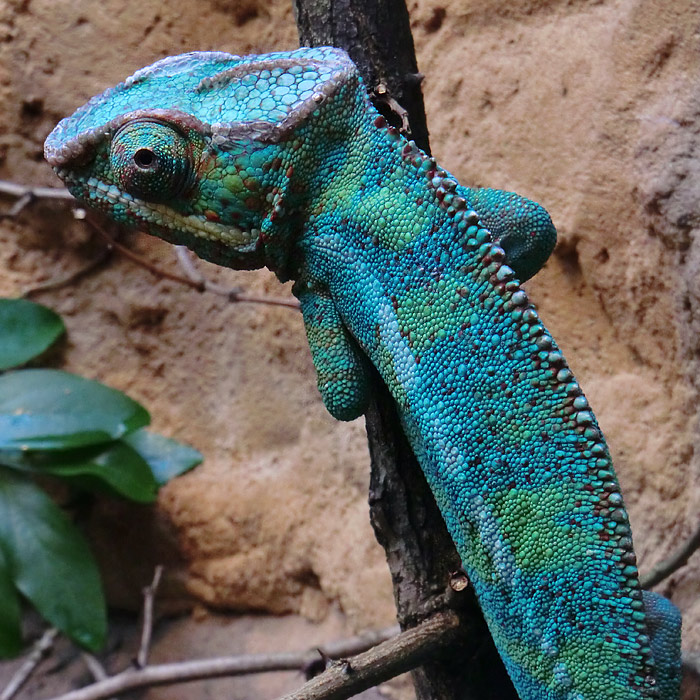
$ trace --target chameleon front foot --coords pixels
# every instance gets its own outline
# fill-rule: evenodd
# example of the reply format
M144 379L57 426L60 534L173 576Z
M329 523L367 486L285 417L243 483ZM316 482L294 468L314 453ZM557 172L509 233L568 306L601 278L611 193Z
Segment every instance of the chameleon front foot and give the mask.
M336 419L346 421L353 420L365 412L369 398L369 380L366 366L356 343L343 323L333 301L329 295L309 287L306 283L296 283L293 290L300 303L313 362L317 375L317 385L326 408Z

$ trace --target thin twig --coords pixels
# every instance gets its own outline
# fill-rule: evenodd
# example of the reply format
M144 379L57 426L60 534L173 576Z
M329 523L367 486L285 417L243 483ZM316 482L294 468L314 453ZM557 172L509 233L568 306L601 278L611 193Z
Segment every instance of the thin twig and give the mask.
M362 652L379 644L398 636L401 632L399 625L395 625L390 627L377 630L370 630L356 636L329 642L317 648L312 652L308 652L307 656L312 656L321 649L329 658L339 658L343 656L352 655Z
M86 652L82 652L81 657L86 666L93 677L97 681L102 681L108 679L109 675L101 663L93 654Z
M163 572L163 565L158 565L155 569L153 578L150 584L143 589L144 604L143 607L143 619L141 639L139 650L135 661L137 668L145 668L148 662L148 658L152 636L153 626L153 614L155 598L157 591Z
M201 290L206 289L207 280L203 274L198 270L189 254L187 247L182 245L177 245L173 247L179 264L187 276L192 282L196 283Z
M119 253L136 264L150 272L156 277L168 279L183 284L199 291L203 291L201 286L184 277L169 272L161 269L132 252L131 250L119 243L111 236L96 222L91 219L86 219L90 225L105 241L109 245Z
M26 193L19 197L16 201L12 207L5 213L2 215L9 218L13 218L19 215L22 210L34 200L34 197L28 193Z
M75 198L64 187L53 187L31 186L4 180L0 180L0 194L3 194L18 198L28 195L33 198L40 199L55 199L69 201L75 201Z
M54 628L49 628L44 633L40 639L34 644L32 649L23 663L12 677L0 696L0 700L11 700L30 677L39 664L52 650L54 641L59 631Z
M156 276L182 284L201 292L206 291L224 297L233 303L248 303L279 306L299 310L299 303L294 299L283 299L245 294L237 288L227 288L211 282L198 272L192 262L186 263L188 259L181 246L177 256L185 269L186 276L176 275L160 268L145 260L114 240L107 232L92 219L87 219L90 224L105 240L109 247ZM77 200L64 188L34 187L7 181L0 180L0 193L18 199L7 212L0 213L0 217L15 218L26 206L39 199L47 199L62 200L77 205ZM97 260L73 274L26 290L24 296L69 283L102 261Z
M648 589L654 586L669 576L677 570L686 564L691 555L700 548L700 524L686 541L671 555L666 559L658 563L647 573L640 577L640 585L644 588Z
M64 275L55 277L44 282L25 288L22 292L21 296L27 298L33 295L48 291L54 290L73 283L83 276L87 274L100 265L108 258L114 248L109 244L102 249L94 258L81 267Z
M18 199L7 212L0 214L0 216L15 217L29 204L38 199L52 199L76 202L72 195L64 188L29 186L8 181L0 180L0 194L7 195Z
M306 683L296 691L285 696L279 700L344 700L380 683L386 681L419 665L439 648L453 639L459 626L459 619L456 613L447 611L435 615L414 628L406 631L394 638L348 660L344 660L333 664L321 674Z
M103 681L109 678L109 675L101 663L93 654L86 652L82 652L81 657L93 677L97 681ZM111 700L118 700L117 696L113 696L108 699Z
M411 131L408 112L396 99L391 96L387 87L384 83L380 82L374 89L373 92L376 99L386 104L393 113L401 119L401 132L405 135L410 135Z
M218 288L222 290L217 292L218 285L214 285L207 283L206 291L228 298L230 302L241 303L246 303L279 306L296 310L300 309L299 301L293 299L281 299L245 294L238 292L232 293L223 288Z
M294 299L280 299L251 295L241 292L239 288L228 288L214 283L207 279L196 267L185 246L176 246L175 250L178 261L191 282L199 289L222 296L233 302L244 303L253 303L282 306L299 310L299 302Z
M102 700L134 689L207 679L276 671L298 671L307 667L318 657L319 649L302 652L244 655L146 666L142 669L130 668L105 680L51 699L53 700ZM405 646L404 635L412 637L418 628L403 633L391 639L397 628L385 629L323 646L323 654L336 658L358 650L366 650L388 639L401 650ZM432 635L438 637L437 631Z
M106 240L116 251L136 264L151 272L154 276L170 280L187 286L200 292L210 292L226 298L231 302L242 303L254 303L268 305L281 306L299 310L299 303L293 299L281 299L242 294L236 289L225 288L210 282L202 277L192 278L171 273L156 266L132 252L132 251L114 240L103 228L92 219L87 220L98 234Z

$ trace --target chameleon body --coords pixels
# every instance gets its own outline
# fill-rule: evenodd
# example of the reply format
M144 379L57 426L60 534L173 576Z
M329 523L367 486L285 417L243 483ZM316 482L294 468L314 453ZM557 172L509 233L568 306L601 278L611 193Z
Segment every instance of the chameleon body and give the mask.
M543 208L510 192L465 188L376 113L352 62L340 49L317 48L245 57L207 51L163 59L92 100L56 127L44 146L47 159L77 198L126 224L189 247L208 260L234 268L271 267L283 281L294 278L323 400L338 419L352 419L364 412L370 392L366 357L376 366L395 399L406 432L474 586L496 644L522 700L629 700L678 697L680 619L670 602L640 590L629 522L607 447L585 396L521 286L547 259L557 235Z

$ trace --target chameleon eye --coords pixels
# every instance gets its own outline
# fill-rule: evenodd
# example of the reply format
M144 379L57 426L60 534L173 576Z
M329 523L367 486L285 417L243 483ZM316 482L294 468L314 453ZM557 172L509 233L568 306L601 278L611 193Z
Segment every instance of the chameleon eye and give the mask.
M151 169L157 165L158 161L153 150L149 148L140 148L134 153L133 160L136 167L145 170Z
M121 189L134 196L151 201L164 201L184 194L193 185L195 172L191 146L183 134L168 124L148 119L141 119L126 123L115 133L111 145L110 159L112 170Z

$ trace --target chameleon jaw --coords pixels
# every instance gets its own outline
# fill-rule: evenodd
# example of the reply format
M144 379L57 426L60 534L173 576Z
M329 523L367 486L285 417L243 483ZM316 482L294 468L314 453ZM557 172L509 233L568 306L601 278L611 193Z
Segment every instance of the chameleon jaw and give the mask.
M65 183L70 191L78 198L93 206L99 206L100 202L107 209L121 208L134 220L172 232L174 240L183 234L215 243L219 243L243 253L254 249L260 236L258 228L247 231L231 225L224 225L207 219L203 216L194 214L184 215L163 203L151 202L133 196L121 190L114 185L109 185L94 177L83 180L77 179L69 170L55 168L56 173Z

